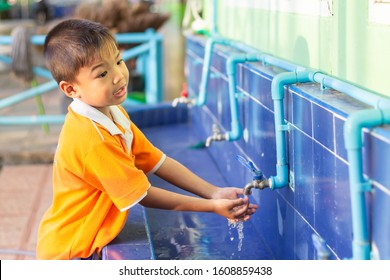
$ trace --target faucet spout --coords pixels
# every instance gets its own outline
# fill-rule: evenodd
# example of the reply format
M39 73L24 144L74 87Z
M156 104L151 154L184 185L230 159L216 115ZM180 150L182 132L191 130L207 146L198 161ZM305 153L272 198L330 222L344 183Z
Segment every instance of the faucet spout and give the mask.
M213 135L209 136L206 140L205 145L207 147L209 147L213 141L226 141L228 139L226 134L222 134L219 129L217 124L213 124L212 129Z
M270 187L270 184L268 179L264 179L262 180L254 180L250 183L249 183L244 187L243 194L246 196L251 194L252 193L252 189L258 189L262 190Z
M172 106L175 107L179 104L185 104L190 107L196 102L194 100L187 97L180 96L182 97L175 98L172 103Z
M191 106L195 104L195 100L193 99L188 98L188 95L187 84L185 83L184 82L180 97L174 99L172 103L172 106L175 107L179 104L185 104L190 107Z

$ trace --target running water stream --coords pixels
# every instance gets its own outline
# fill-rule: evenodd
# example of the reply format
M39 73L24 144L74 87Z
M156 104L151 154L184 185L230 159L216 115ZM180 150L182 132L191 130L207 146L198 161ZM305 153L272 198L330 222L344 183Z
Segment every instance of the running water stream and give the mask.
M242 220L238 221L230 220L229 218L228 222L229 230L230 234L231 234L231 230L236 228L237 229L238 237L238 251L241 251L243 242L244 235L243 231L244 227L244 223ZM232 242L234 239L233 235L232 237L231 235L230 239Z

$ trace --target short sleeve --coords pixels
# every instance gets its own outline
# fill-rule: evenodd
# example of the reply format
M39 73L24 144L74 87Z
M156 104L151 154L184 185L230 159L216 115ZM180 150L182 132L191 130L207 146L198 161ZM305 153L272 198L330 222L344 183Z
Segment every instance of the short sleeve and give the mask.
M147 174L154 173L161 165L166 158L165 154L151 143L145 136L138 128L134 123L131 123L131 129L134 136L132 146L132 152L135 157L135 164L138 168L142 170Z
M92 148L86 158L84 176L86 181L99 188L109 196L118 209L125 209L136 202L144 196L150 186L150 184L144 172L136 167L134 156L128 155L119 144L112 141L104 141Z

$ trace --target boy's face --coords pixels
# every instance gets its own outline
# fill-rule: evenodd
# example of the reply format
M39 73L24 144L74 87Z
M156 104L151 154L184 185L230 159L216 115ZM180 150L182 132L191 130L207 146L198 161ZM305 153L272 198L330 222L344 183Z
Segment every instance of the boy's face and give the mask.
M91 66L87 66L80 69L76 77L76 82L71 83L63 82L60 83L60 87L69 97L78 98L84 102L94 107L109 116L109 110L108 106L121 104L127 98L127 87L129 79L129 72L124 62L118 49L114 52L107 52L96 59Z

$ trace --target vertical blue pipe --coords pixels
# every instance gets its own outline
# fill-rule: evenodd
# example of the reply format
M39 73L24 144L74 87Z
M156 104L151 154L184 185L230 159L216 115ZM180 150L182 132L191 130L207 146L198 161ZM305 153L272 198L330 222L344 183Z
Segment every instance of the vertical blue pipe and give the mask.
M370 243L364 192L371 191L371 184L363 177L363 163L362 154L363 142L362 129L365 127L373 127L382 125L385 121L382 111L377 109L369 109L356 112L350 115L344 125L344 140L348 155L351 204L353 233L353 259L361 259L366 260L370 259ZM386 121L389 122L390 118Z
M149 43L148 68L146 72L146 81L147 87L146 96L146 100L148 104L154 104L158 103L157 88L158 82L157 68L158 70L157 63L157 41L155 37L151 36ZM147 29L146 32L151 34L155 32L151 29Z
M230 45L231 45L232 41L230 40L219 37L211 37L207 39L205 49L204 60L202 69L201 84L200 82L199 94L196 103L197 106L202 106L206 104L207 97L207 93L206 92L208 87L208 83L210 74L211 63L213 50L215 44Z
M157 48L156 53L156 61L157 65L156 72L157 70L156 76L157 74L157 101L161 103L164 99L164 78L163 59L164 55L163 54L163 40L161 35L159 35L156 39Z
M243 54L237 55L228 58L226 63L226 67L228 78L229 98L231 118L231 130L227 134L227 140L230 141L238 140L242 135L242 129L239 118L238 101L236 97L236 66L239 61L245 61L246 56Z
M229 141L235 141L242 137L242 127L240 123L239 114L238 102L236 94L236 69L238 63L251 62L259 61L259 56L256 54L234 54L227 59L226 65L226 69L228 77L229 92L229 96L231 119L231 130L227 132L226 139Z
M204 58L202 70L201 82L200 85L198 98L196 103L197 104L195 105L202 106L206 104L206 91L208 87L208 82L210 71L211 64L211 60L214 42L214 40L211 36L206 42Z
M271 88L272 98L274 102L274 113L275 129L276 151L277 160L276 167L277 175L269 177L269 184L271 189L276 189L285 187L288 183L288 166L286 152L286 138L285 131L288 129L284 117L284 106L283 102L284 96L284 86L294 84L300 82L310 82L311 72L305 71L301 71L299 72L284 72L276 75L272 81Z

